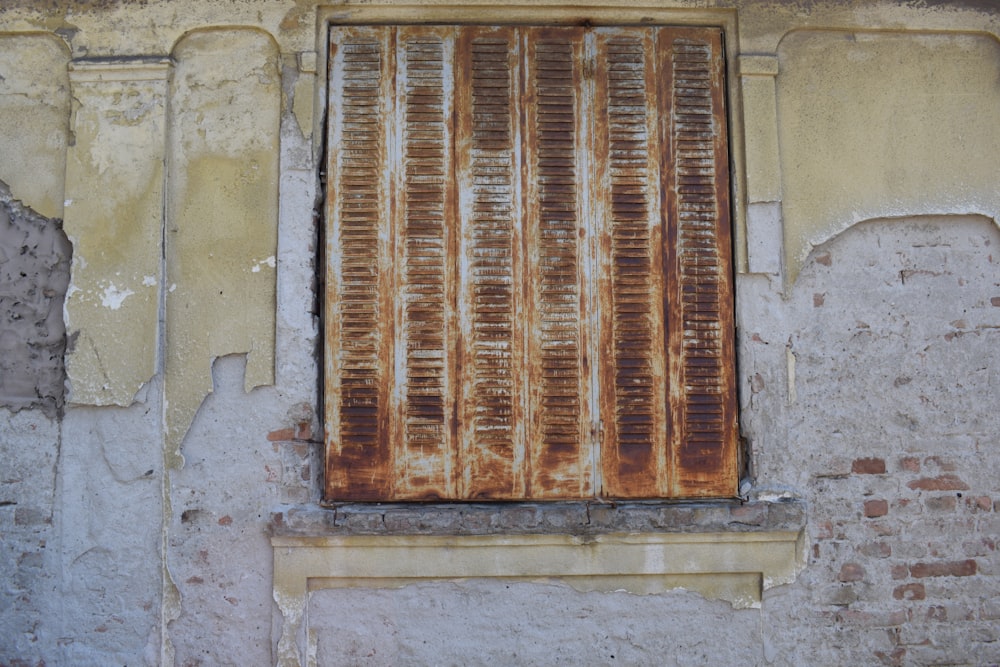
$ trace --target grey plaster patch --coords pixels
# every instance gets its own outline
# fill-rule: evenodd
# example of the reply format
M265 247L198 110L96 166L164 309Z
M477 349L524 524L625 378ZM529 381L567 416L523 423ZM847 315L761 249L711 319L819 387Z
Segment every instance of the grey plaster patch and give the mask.
M310 595L309 616L319 666L420 664L449 665L757 665L763 663L759 610L734 611L727 602L709 601L691 592L677 591L659 595L580 593L562 584L470 580L465 582L421 584L394 590L347 589L318 591Z
M45 218L15 199L6 184L0 181L0 405L15 411L31 407L41 408L52 416L63 406L65 377L64 354L66 344L63 304L68 284L72 247L62 230L61 220Z

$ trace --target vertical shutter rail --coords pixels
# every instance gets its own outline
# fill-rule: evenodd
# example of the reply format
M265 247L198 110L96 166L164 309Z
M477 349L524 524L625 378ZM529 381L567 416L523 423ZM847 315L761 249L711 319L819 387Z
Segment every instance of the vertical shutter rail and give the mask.
M448 347L453 277L449 244L453 179L451 172L451 105L453 41L450 28L400 28L397 43L397 125L399 153L393 163L398 191L394 216L397 317L396 344L397 426L395 430L397 498L427 499L454 496L451 421L451 404L454 399L449 366L452 354Z
M730 229L721 33L707 29L685 35L670 30L671 134L673 173L672 191L675 209L677 291L674 295L679 315L672 352L677 356L674 392L679 393L678 421L673 440L673 494L679 496L732 495L736 494L734 361Z
M604 443L605 494L622 497L656 497L664 493L666 397L662 351L664 347L662 277L659 153L652 30L625 27L599 35L598 86L596 104L606 106L598 111L598 161L603 160L601 198L605 198L603 218L595 222L604 227L608 282L602 295L605 377L603 383L605 421L610 436Z
M523 385L523 361L521 319L520 161L518 148L517 39L513 28L465 28L457 51L462 59L457 69L456 98L461 230L462 331L463 415L463 496L467 498L513 498L524 496L525 476Z
M385 360L391 357L392 318L388 268L388 241L385 230L388 208L387 130L391 100L391 52L389 31L384 29L342 28L331 42L330 108L331 140L328 175L331 192L326 210L331 223L328 238L327 313L331 363L327 375L328 424L327 429L327 495L329 499L374 500L391 496L391 455L388 433L388 389L391 379Z
M589 425L589 372L586 367L587 346L582 305L586 235L579 196L581 192L584 119L579 109L583 85L584 30L579 28L526 29L525 34L525 85L524 114L526 121L523 144L526 158L525 211L528 310L530 416L528 437L530 494L534 498L585 497L593 493Z

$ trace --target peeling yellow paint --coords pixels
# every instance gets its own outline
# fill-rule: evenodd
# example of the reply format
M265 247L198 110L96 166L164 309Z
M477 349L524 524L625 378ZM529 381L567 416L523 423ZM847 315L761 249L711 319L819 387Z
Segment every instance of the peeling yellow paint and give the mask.
M0 34L0 152L0 179L8 185L13 196L43 216L50 218L61 218L63 213L65 163L67 150L70 101L67 73L68 52L63 43L55 35L37 34Z
M79 404L128 406L141 387L155 375L159 301L157 285L160 273L163 196L163 156L168 62L164 59L138 59L124 62L74 62L71 73L75 142L67 155L65 229L74 246L71 284L65 307L68 333L80 337L65 361L70 382L70 401Z
M220 29L196 32L184 38L175 49L176 68L172 86L168 157L169 181L165 243L166 270L170 286L166 296L166 424L168 453L178 453L183 437L205 396L212 390L211 365L215 357L243 353L247 354L246 390L274 382L275 264L277 233L278 135L281 97L277 48L269 36L257 30Z
M1000 188L995 187L1000 169L1000 44L994 36L954 33L937 34L821 31L804 31L788 34L779 47L780 70L777 79L777 111L780 143L787 284L792 284L811 249L858 222L876 218L918 214L977 213L997 219L1000 214Z

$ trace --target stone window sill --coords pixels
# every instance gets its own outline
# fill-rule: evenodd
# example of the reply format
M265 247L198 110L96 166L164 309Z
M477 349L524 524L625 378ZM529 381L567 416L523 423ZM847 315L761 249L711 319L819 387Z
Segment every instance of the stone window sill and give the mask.
M271 538L274 560L274 596L279 612L278 665L303 665L308 624L308 600L310 591L346 587L377 588L398 587L420 582L486 578L535 582L560 582L582 591L621 591L647 595L682 587L742 608L759 606L765 588L791 582L804 565L803 528L805 524L805 504L791 499L775 502L717 503L536 503L436 505L342 505L326 509L313 506L285 506L271 515Z

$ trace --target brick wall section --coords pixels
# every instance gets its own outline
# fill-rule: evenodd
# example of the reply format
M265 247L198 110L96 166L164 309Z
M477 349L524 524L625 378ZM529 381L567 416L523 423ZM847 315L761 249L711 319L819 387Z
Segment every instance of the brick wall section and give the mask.
M1000 233L990 220L920 218L859 225L816 251L825 260L808 263L783 310L744 313L743 322L752 322L742 360L762 376L743 421L754 451L758 482L792 480L809 505L809 565L792 586L765 598L763 609L773 665L987 665L1000 663L1000 560L995 543L1000 530L1000 459L996 369L1000 367L1000 310L991 302L1000 292ZM779 366L787 346L795 357L795 397L787 397L787 375L760 370ZM825 293L822 305L814 306L814 293Z

